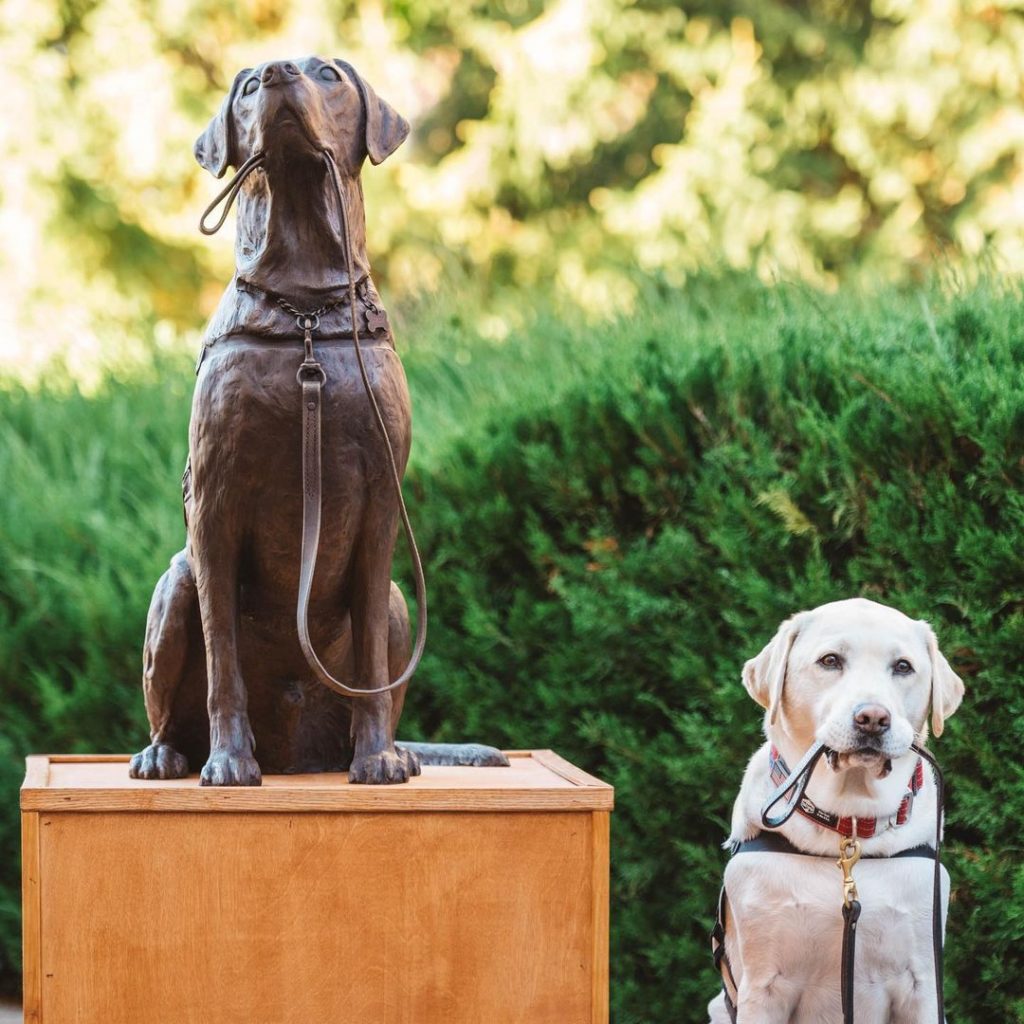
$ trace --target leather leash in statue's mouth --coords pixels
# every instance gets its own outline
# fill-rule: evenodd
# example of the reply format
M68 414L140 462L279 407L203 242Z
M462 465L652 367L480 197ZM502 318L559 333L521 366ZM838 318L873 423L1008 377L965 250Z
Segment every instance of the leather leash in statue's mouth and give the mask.
M844 894L842 911L844 924L841 964L841 993L844 1024L854 1024L854 979L856 926L862 912L851 870L862 854L855 821L851 837L841 836L839 866L844 874ZM941 851L944 799L944 776L936 758L919 743L913 743L910 748L932 766L936 787L936 813L932 905L932 937L938 1024L944 1024L943 965L943 945L941 905ZM762 823L766 829L774 830L786 823L799 807L818 761L824 756L832 763L836 752L819 742L812 746L788 775L767 798L762 808ZM773 808L783 803L781 814L772 814Z
M314 352L312 335L319 328L320 318L334 303L309 312L303 312L281 296L277 301L281 307L294 315L304 338L304 358L295 376L301 388L303 504L299 589L296 620L299 643L308 664L321 683L341 695L360 698L382 694L406 685L418 666L425 648L427 625L427 599L423 566L402 491L401 478L388 430L365 366L358 333L354 263L351 249L348 211L335 160L326 148L322 153L338 204L342 229L353 345L362 382L387 453L388 463L413 568L417 616L415 643L408 664L396 680L387 685L368 689L351 687L332 676L316 654L309 635L308 610L319 545L322 511L322 454L321 423L322 389L327 380L326 373ZM256 153L244 162L231 180L204 211L199 226L203 234L212 235L222 226L245 179L265 161L265 153ZM225 208L212 228L206 225L207 219L222 201Z

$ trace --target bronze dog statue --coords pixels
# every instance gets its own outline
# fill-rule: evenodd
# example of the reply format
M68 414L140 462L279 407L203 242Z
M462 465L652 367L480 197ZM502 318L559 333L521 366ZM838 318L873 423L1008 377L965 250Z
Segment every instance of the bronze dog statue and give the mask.
M238 198L236 272L207 328L193 401L184 494L188 542L156 586L147 621L143 684L152 743L131 760L130 775L144 779L181 777L202 761L201 782L207 785L258 785L265 772L349 771L350 782L403 783L425 763L506 764L498 750L476 745L395 744L408 679L422 646L422 627L413 656L407 606L390 573L399 520L405 520L400 485L411 443L411 411L404 372L368 269L360 170L367 156L377 165L403 143L410 126L345 62L311 58L269 63L239 72L221 109L195 144L197 161L219 178L230 165L239 171L217 200ZM321 509L327 543L318 546Z

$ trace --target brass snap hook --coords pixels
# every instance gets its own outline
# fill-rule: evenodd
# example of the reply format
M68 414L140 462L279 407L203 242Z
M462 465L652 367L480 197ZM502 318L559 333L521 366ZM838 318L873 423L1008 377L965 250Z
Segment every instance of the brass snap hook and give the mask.
M852 870L861 857L861 845L856 835L857 825L856 819L853 819L853 835L840 837L838 866L843 872L844 906L850 908L853 902L858 899L856 883L852 875Z

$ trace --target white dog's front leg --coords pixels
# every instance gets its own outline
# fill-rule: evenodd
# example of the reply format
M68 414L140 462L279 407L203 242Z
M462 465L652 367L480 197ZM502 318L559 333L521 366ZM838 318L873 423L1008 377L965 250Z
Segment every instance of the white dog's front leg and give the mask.
M934 975L928 971L923 977L915 972L908 985L908 991L901 993L901 997L894 1000L890 1020L892 1024L932 1024L937 1018L937 1006L934 982Z
M720 993L708 1004L709 1024L730 1024L730 1019L725 1002L724 993Z
M798 1002L800 993L795 985L780 974L775 974L772 978L762 980L746 976L740 986L738 1002L737 1024L789 1024Z

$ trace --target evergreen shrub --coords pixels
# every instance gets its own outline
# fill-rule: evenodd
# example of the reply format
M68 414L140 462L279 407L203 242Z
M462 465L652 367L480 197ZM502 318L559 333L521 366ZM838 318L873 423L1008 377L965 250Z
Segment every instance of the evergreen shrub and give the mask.
M962 708L935 747L949 778L948 863L953 882L947 963L948 1016L961 1022L1024 1020L1024 768L1024 691L1017 673L1024 658L1024 313L1019 296L983 289L961 297L891 294L868 300L744 289L665 303L645 318L560 338L556 354L542 336L509 343L502 362L529 394L478 415L411 474L411 497L428 561L433 623L428 657L409 706L420 729L430 737L553 747L616 786L613 826L612 999L614 1024L706 1021L705 1003L717 990L707 938L726 854L720 848L745 762L760 742L761 713L740 684L740 666L769 640L783 617L827 601L861 594L929 620L968 690Z
M949 775L948 865L953 879L946 992L950 1019L969 1024L1024 1019L1024 768L1024 692L1016 675L1024 654L1024 308L1017 293L981 286L956 296L933 292L829 297L787 288L697 284L687 293L652 298L642 316L592 329L539 315L532 329L495 345L434 311L405 356L416 413L415 453L406 488L424 552L432 604L429 652L410 694L402 731L407 738L474 739L515 747L549 746L613 783L612 999L614 1024L704 1023L706 1003L718 989L706 941L725 855L720 847L745 761L758 744L761 714L740 685L740 669L791 612L837 598L863 594L930 620L968 689L964 705L935 747ZM188 373L164 364L142 379L109 383L98 393L0 391L0 683L0 945L7 985L17 985L17 787L24 753L43 750L133 750L145 741L137 667L151 585L181 541L177 484L184 452Z

